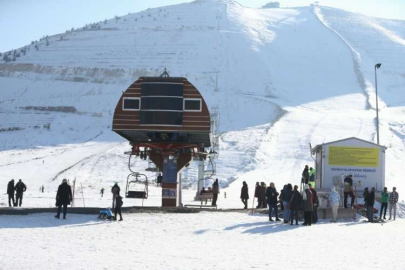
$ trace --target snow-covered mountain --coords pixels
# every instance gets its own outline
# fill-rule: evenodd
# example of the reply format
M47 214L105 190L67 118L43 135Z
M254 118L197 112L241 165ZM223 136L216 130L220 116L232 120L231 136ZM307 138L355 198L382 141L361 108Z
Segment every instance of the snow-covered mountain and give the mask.
M187 77L202 93L209 107L217 107L220 113L221 147L217 168L218 176L223 186L233 182L228 188L228 197L238 199L241 181L247 181L252 187L256 181L273 181L279 186L287 182L298 183L304 164L312 164L308 144L317 144L353 136L376 142L374 64L381 62L382 66L378 73L380 116L380 143L387 146L386 176L388 188L396 185L404 188L401 169L405 156L405 22L374 18L326 7L303 7L291 9L247 9L233 0L198 0L191 3L146 10L142 12L92 24L63 34L51 36L6 55L13 61L0 61L0 180L2 189L10 178L23 178L28 185L36 188L43 184L52 191L63 177L79 179L87 193L96 193L101 186L107 186L116 181L126 181L128 157L123 154L130 146L111 130L112 114L122 91L140 76L158 76L167 68L170 75ZM186 174L185 186L193 186L196 166L192 165ZM148 164L139 162L139 168L144 169ZM158 188L151 193L160 194Z

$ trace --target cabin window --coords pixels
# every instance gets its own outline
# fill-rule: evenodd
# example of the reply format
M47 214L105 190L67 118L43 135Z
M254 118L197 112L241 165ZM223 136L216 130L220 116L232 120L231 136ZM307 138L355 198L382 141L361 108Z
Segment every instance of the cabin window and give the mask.
M142 111L152 110L155 111L177 111L182 112L183 110L183 101L181 97L180 98L176 97L158 97L152 96L150 97L142 97L142 102L141 107Z
M189 99L185 98L184 101L184 111L195 112L201 112L202 110L202 100L200 99Z
M140 124L143 125L176 126L182 126L183 116L183 83L154 82L146 82L141 84L141 98L142 100L140 118Z
M140 120L141 124L144 125L153 125L174 126L182 126L183 114L182 112L155 111L141 111Z
M123 110L126 111L139 111L140 109L140 98L134 98L124 97L123 100Z

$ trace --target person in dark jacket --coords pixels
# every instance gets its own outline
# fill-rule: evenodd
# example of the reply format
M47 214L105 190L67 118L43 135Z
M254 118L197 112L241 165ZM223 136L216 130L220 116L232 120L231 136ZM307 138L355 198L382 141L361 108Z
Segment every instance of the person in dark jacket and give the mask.
M114 186L111 189L112 195L113 193L112 207L114 210L115 206L115 200L117 195L120 195L120 187L118 186L118 182L115 182Z
M278 213L277 198L279 194L276 189L274 183L270 183L270 186L267 188L266 193L267 201L269 208L269 221L273 221L272 216L272 208L273 210L274 208L276 221L280 221L280 219L278 217Z
M9 207L15 206L14 189L15 191L14 180L13 178L11 181L9 181L7 188L8 199L9 203Z
M219 192L219 186L218 179L216 179L212 186L212 191L213 195L212 206L217 206L217 200Z
M117 220L117 214L121 215L120 216L120 217L119 221L123 221L122 217L122 213L121 208L123 204L123 201L121 196L120 195L116 195L115 202L116 200L115 211L115 215L114 220Z
M257 198L257 203L258 203L256 207L256 208L260 208L261 207L260 203L261 203L259 199L259 195L261 187L260 186L259 182L256 182L255 190L254 195L255 198Z
M353 181L352 176L351 174L344 178L344 208L348 208L347 203L348 198L350 195L351 199L351 202L350 207L353 207L355 198L353 191Z
M309 170L308 165L305 165L305 167L302 173L302 177L303 181L302 181L304 184L308 184L309 180Z
M260 204L260 208L267 208L266 195L266 190L267 188L265 183L263 182L261 182L259 193Z
M373 187L367 198L367 214L368 220L369 222L373 222L373 218L374 212L373 214L375 199L375 188Z
M157 186L161 186L163 181L163 177L161 173L159 173L159 175L157 177Z
M294 221L294 217L295 217L296 225L298 225L299 216L299 212L301 208L302 202L302 197L299 191L298 190L298 186L296 185L295 184L290 201L290 208L291 212L290 213L291 221L290 225L293 225Z
M62 205L63 207L63 219L66 219L67 209L67 205L69 205L72 201L72 192L71 188L68 184L66 179L63 179L61 185L59 185L56 197L56 206L58 206L57 214L56 214L55 218L60 218L60 216Z
M248 205L247 205L249 197L248 188L247 182L243 181L243 185L241 189L241 197L240 197L244 205L244 209L247 209Z
M367 202L369 194L369 191L367 186L364 190L363 195L364 200L364 204L363 207L366 208L367 206Z
M284 207L283 211L283 215L284 223L289 223L290 217L290 202L292 195L292 188L291 184L289 184L284 186L283 190L282 203Z
M20 178L18 182L15 186L16 194L16 200L15 205L21 207L22 204L23 194L26 190L27 188L25 184L23 183L21 179Z
M310 190L312 194L313 209L311 217L312 217L312 224L317 223L318 219L317 210L319 203L319 201L316 190L310 186Z
M304 223L301 225L307 226L311 226L312 222L311 219L312 219L311 215L313 210L312 193L309 189L309 185L307 184L305 184L303 194L303 201L304 219Z

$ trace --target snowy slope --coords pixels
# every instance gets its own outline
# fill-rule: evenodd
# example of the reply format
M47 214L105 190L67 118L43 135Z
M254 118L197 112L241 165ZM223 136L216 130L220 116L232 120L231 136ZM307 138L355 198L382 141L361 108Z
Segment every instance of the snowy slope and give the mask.
M108 187L115 181L125 182L127 173L126 157L122 153L128 149L128 144L111 131L112 114L121 92L139 76L157 76L166 68L172 76L185 76L201 91L210 108L218 106L221 117L221 149L217 168L222 187L227 187L228 200L224 205L238 206L241 181L247 181L252 190L256 181L274 181L278 187L287 182L298 183L303 165L312 164L307 143L317 144L352 136L375 142L374 64L381 61L383 65L379 72L379 86L381 115L380 142L387 146L387 185L405 188L401 181L401 165L404 159L405 121L404 109L405 92L401 91L405 85L405 52L403 22L377 19L326 7L258 10L246 8L231 0L200 0L191 3L153 9L98 23L96 28L81 29L48 38L30 46L25 55L10 63L0 62L0 141L1 190L10 178L22 178L32 189L32 204L37 196L36 191L42 183L52 193L62 178L78 179L88 197L94 198L101 187ZM195 186L196 165L192 164L184 177L185 187ZM159 204L159 189L152 188L152 194L157 199L147 204ZM148 164L137 162L138 169L143 170ZM191 188L185 196L191 199L194 192ZM39 205L53 205L49 200Z
M210 213L186 214L154 213L124 214L122 222L110 222L96 219L93 215L68 215L66 220L55 220L50 213L21 216L3 216L0 220L0 236L6 248L0 249L0 256L3 258L1 268L6 269L153 269L279 269L287 267L291 269L403 269L405 262L403 254L403 242L405 238L403 232L404 220L389 222L383 225L349 221L336 223L322 222L311 227L286 225L281 223L269 223L266 215L248 215L244 213ZM313 248L310 253L306 247L309 242ZM35 248L35 255L31 252Z

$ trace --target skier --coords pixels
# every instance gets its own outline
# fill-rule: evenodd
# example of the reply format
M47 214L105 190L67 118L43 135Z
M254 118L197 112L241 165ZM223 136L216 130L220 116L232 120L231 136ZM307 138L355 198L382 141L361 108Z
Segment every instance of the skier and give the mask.
M118 182L115 182L114 186L112 187L111 191L113 195L113 199L112 206L113 210L115 207L115 200L117 195L120 195L120 187L118 186Z
M14 185L14 179L10 180L12 181L9 181L7 188L8 199L9 203L9 207L15 206L14 189L15 188Z
M373 222L373 214L375 198L375 188L373 187L367 198L367 212L368 222Z
M102 188L100 191L101 197L103 197L104 191L106 189Z
M335 187L332 187L331 190L331 192L329 196L329 199L331 203L332 212L333 216L332 222L337 222L338 208L339 208L340 196L338 192L337 192Z
M296 223L296 225L298 225L299 213L301 207L302 201L302 197L299 191L298 192L298 187L299 186L295 185L292 194L290 202L290 207L291 211L290 213L291 221L290 225L293 225L294 221L294 217L295 217Z
M243 180L243 185L241 189L241 195L240 197L241 199L244 204L244 209L247 209L248 199L249 199L248 186L246 182L244 181Z
M390 215L389 220L391 220L392 214L392 209L393 211L393 215L394 221L396 218L396 212L397 204L399 197L398 191L397 193L396 191L396 187L393 187L393 191L390 193L389 198L389 202L390 204L389 209L389 213Z
M115 195L115 209L114 213L115 215L114 220L117 220L117 214L121 215L120 216L120 217L119 221L123 221L122 216L121 208L123 204L123 202L122 197L118 194L119 195Z
M42 193L44 193L44 185L42 185L41 190Z
M348 175L344 180L344 208L348 208L347 203L348 196L352 197L351 198L351 202L350 206L353 207L354 203L353 185L352 175Z
M55 218L59 219L60 217L61 209L63 205L63 219L66 219L67 209L67 205L69 205L72 201L72 192L71 187L67 184L67 179L63 179L61 185L59 185L56 197L56 206L58 206L57 214L56 214Z
M302 225L307 226L311 226L312 222L312 216L313 206L312 197L312 193L309 189L309 185L307 184L305 184L303 194L303 200L304 218L304 223L302 223Z
M19 182L15 185L16 195L16 199L15 206L17 206L21 207L22 204L23 194L26 190L27 188L25 184L23 183L21 179L19 179Z
M386 219L386 214L388 205L388 201L389 195L387 191L387 187L386 186L381 194L381 202L380 215L380 219L382 219L383 211L384 213L384 219Z
M276 221L281 221L278 217L278 213L277 198L279 194L277 191L273 182L271 182L269 187L267 188L266 193L267 201L269 209L269 221L273 221L272 216L272 208L273 210L274 208Z
M212 206L217 206L216 204L219 192L219 188L218 179L216 179L212 186L212 191L213 195Z

